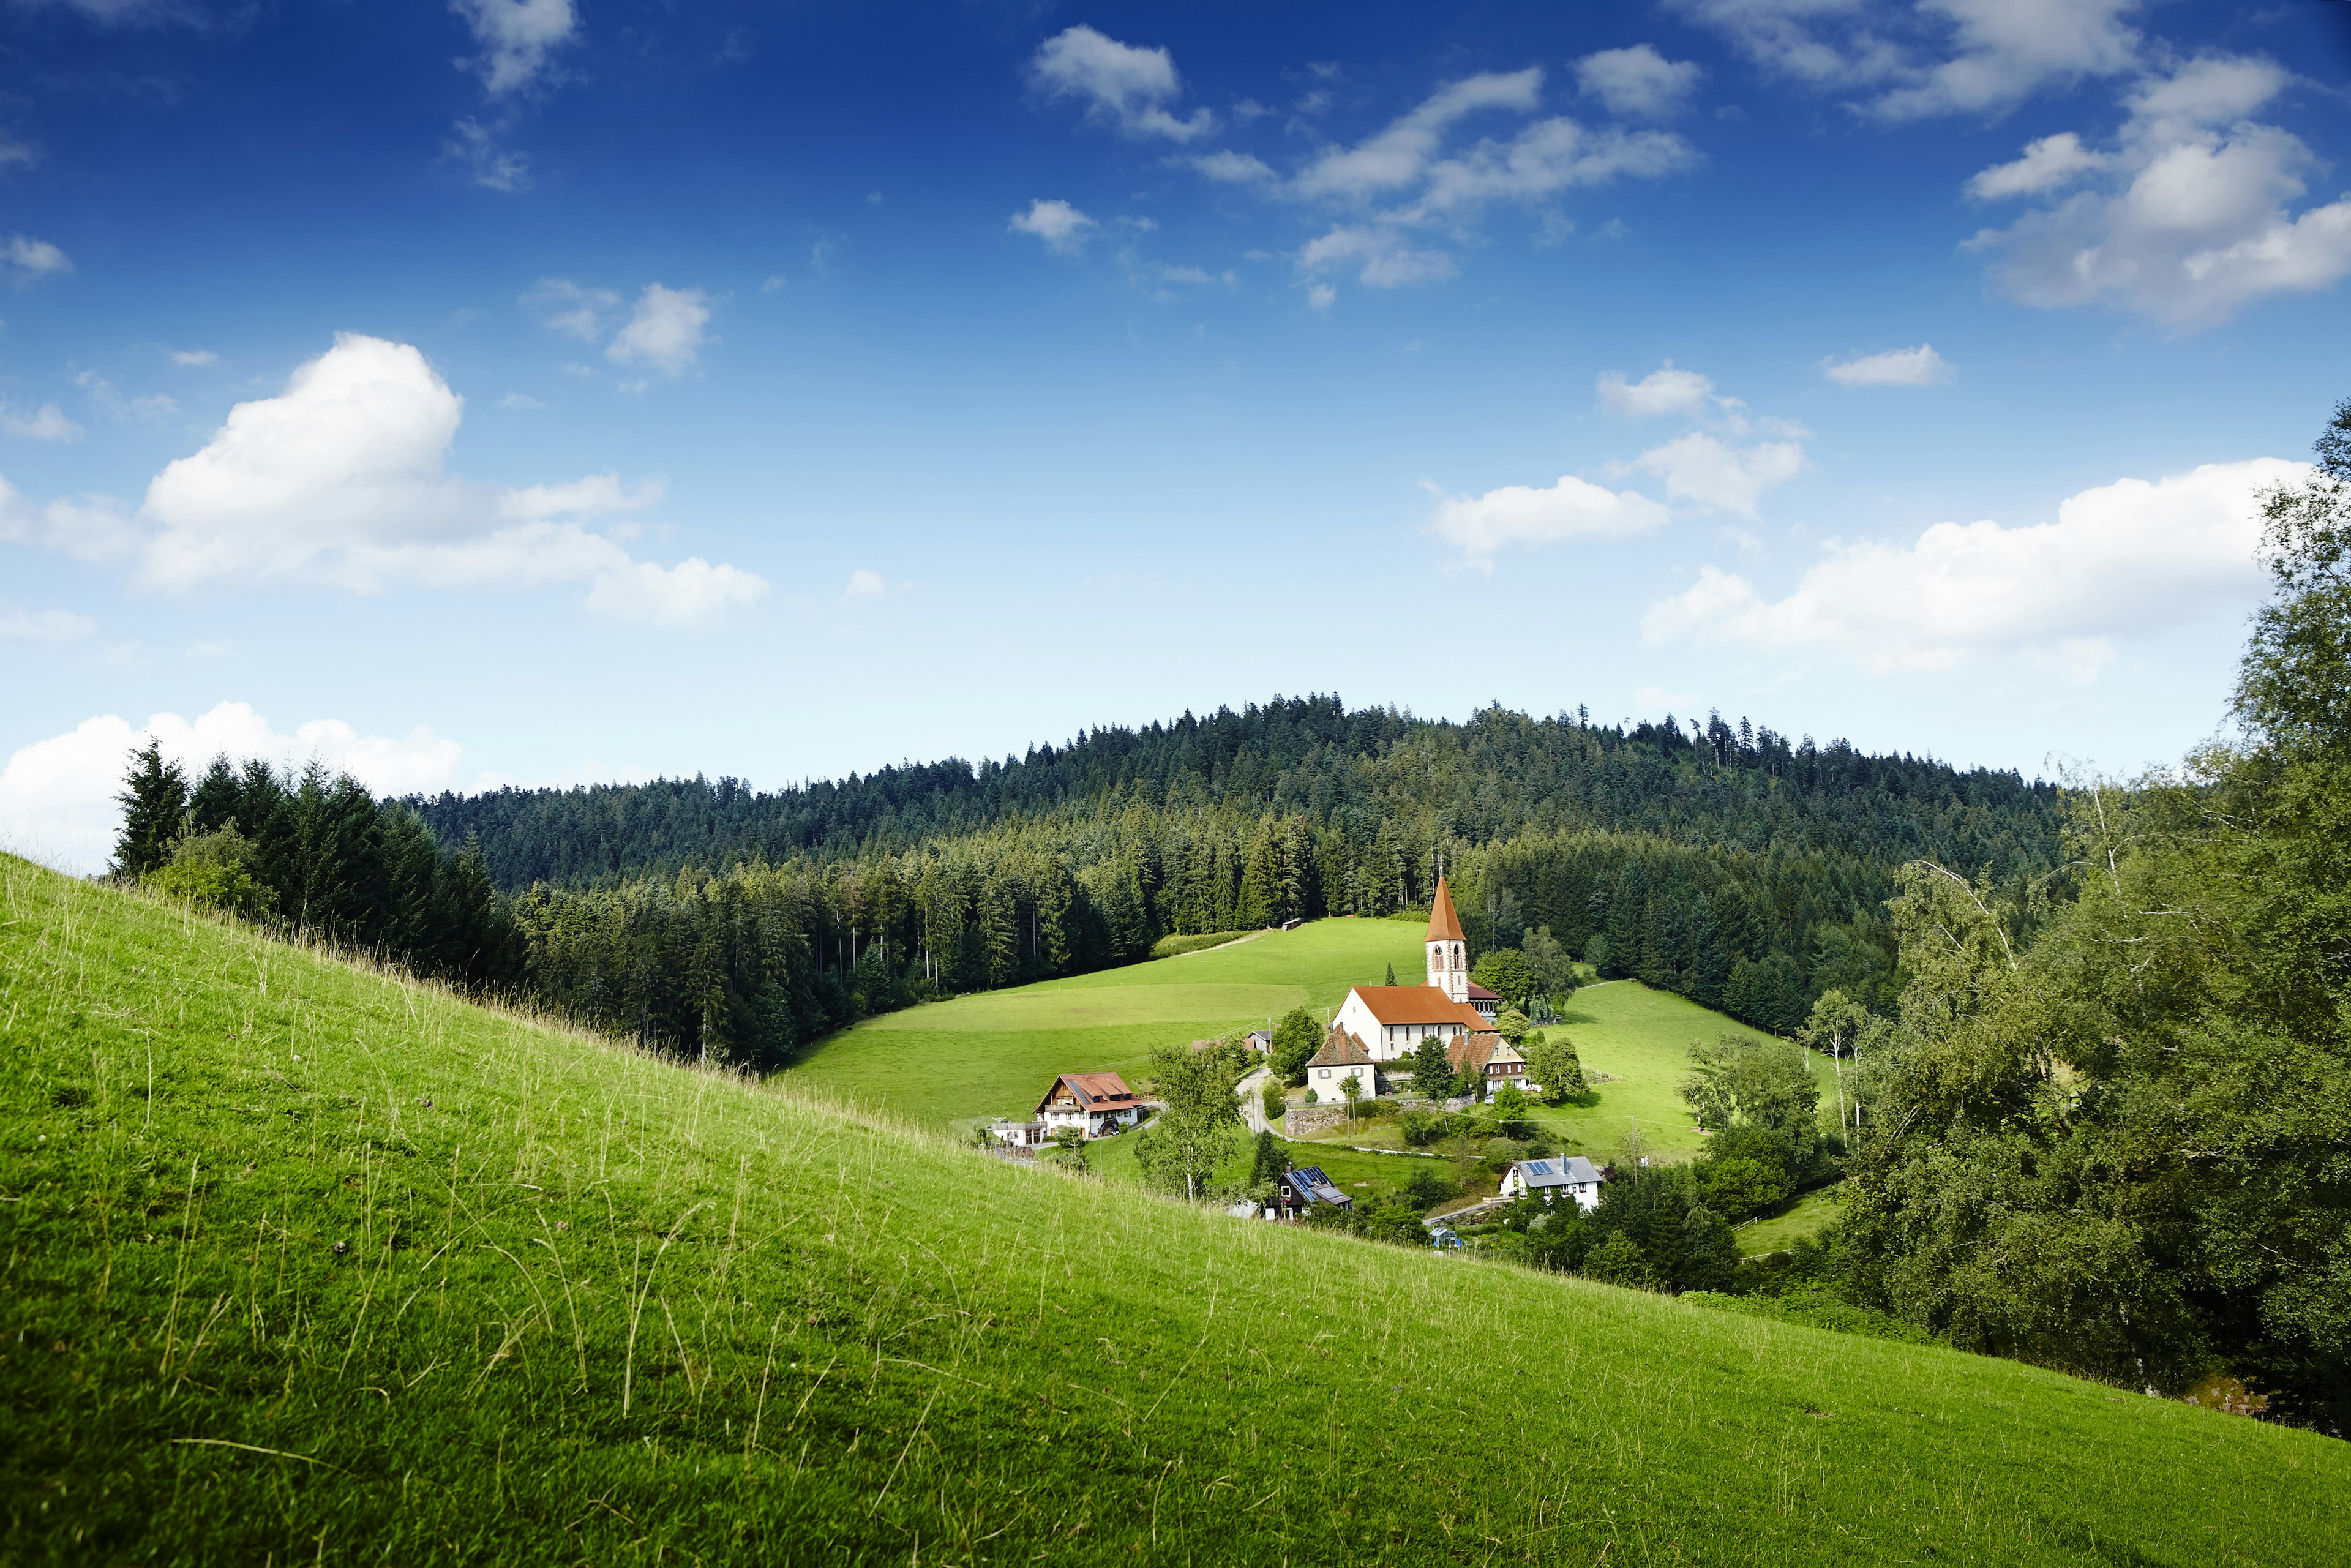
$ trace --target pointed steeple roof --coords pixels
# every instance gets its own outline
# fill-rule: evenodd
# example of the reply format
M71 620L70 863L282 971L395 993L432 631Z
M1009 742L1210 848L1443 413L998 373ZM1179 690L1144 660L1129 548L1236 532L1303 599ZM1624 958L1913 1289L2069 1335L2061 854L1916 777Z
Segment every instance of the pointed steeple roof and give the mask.
M1445 941L1458 942L1466 940L1454 906L1446 878L1440 873L1433 903L1431 917L1425 940L1429 942Z

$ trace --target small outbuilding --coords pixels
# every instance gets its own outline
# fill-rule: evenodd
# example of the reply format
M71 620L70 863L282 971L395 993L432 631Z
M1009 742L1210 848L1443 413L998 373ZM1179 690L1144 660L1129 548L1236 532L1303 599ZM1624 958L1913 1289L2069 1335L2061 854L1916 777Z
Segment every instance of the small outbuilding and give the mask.
M1363 1041L1343 1027L1333 1026L1320 1051L1306 1063L1306 1085L1321 1103L1344 1098L1343 1082L1352 1078L1357 1082L1361 1098L1371 1099L1377 1093L1377 1073L1373 1056Z

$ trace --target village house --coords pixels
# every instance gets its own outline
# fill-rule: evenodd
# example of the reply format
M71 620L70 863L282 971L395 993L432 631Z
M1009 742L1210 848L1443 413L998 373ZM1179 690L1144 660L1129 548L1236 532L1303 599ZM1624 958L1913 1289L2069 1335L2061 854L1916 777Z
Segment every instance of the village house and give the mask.
M1147 1105L1114 1072L1064 1073L1057 1078L1038 1103L1032 1120L1023 1123L998 1122L989 1126L990 1136L1015 1148L1034 1148L1052 1142L1058 1131L1073 1127L1088 1139L1103 1137L1135 1125Z
M1584 1155L1514 1162L1500 1182L1499 1196L1506 1200L1531 1194L1541 1194L1548 1203L1562 1193L1586 1211L1596 1206L1604 1176Z
M1540 1088L1527 1077L1527 1064L1520 1051L1496 1034L1457 1036L1447 1046L1447 1058L1457 1074L1468 1071L1481 1078L1488 1096L1507 1085L1527 1091Z
M1377 1074L1373 1057L1362 1040L1343 1028L1333 1027L1318 1052L1305 1064L1306 1085L1319 1103L1345 1099L1344 1082L1352 1079L1357 1083L1360 1098L1370 1099L1377 1093Z
M1424 1040L1432 1038L1450 1043L1460 1039L1492 1035L1492 1011L1481 1010L1480 1000L1499 1006L1499 998L1468 980L1464 936L1446 879L1439 877L1425 942L1426 983L1420 986L1368 986L1353 988L1334 1016L1332 1024L1359 1040L1375 1064L1408 1059Z
M1277 1180L1276 1207L1285 1216L1294 1215L1318 1203L1342 1208L1352 1207L1352 1198L1332 1181L1320 1166L1301 1166L1282 1174Z

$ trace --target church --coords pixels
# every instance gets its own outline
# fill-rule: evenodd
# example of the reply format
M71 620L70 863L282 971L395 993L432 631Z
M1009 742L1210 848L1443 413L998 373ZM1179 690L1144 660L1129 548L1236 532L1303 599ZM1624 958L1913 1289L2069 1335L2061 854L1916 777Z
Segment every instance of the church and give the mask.
M1421 986L1372 986L1353 988L1332 1019L1332 1037L1343 1030L1373 1063L1396 1062L1411 1057L1424 1040L1434 1037L1443 1040L1457 1060L1465 1050L1483 1061L1499 1043L1492 1024L1499 998L1468 978L1467 944L1447 882L1439 876L1426 937L1426 981Z

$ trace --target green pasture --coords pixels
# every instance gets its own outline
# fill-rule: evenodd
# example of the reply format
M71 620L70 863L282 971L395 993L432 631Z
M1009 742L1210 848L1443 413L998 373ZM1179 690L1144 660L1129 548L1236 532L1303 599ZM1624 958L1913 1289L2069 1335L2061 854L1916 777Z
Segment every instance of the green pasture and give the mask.
M1626 979L1588 985L1575 993L1559 1024L1573 1041L1588 1075L1606 1072L1616 1081L1596 1084L1583 1104L1535 1108L1534 1116L1567 1151L1605 1159L1635 1127L1650 1157L1679 1162L1693 1157L1706 1142L1677 1087L1688 1072L1688 1048L1727 1033L1767 1039L1761 1032L1679 997ZM1825 1056L1812 1057L1830 1127L1834 1125L1833 1067Z
M1256 1027L1303 1003L1320 1014L1338 1004L1352 985L1383 982L1389 963L1401 977L1423 973L1422 926L1415 923L1342 917L1316 921L1288 932L1266 932L1246 942L1002 991L982 993L876 1017L823 1040L783 1076L799 1085L935 1128L965 1126L999 1115L1026 1115L1057 1074L1078 1070L1141 1074L1154 1048Z
M2351 1445L2002 1362L1775 1322L1497 1264L1234 1219L1102 1181L1009 1166L904 1122L850 1113L801 1088L699 1071L126 894L0 859L0 1559L12 1564L1433 1563L2327 1564L2351 1536Z
M1839 1216L1841 1197L1838 1186L1834 1185L1802 1194L1782 1212L1736 1227L1734 1234L1742 1255L1752 1257L1784 1249L1799 1239L1815 1237Z

